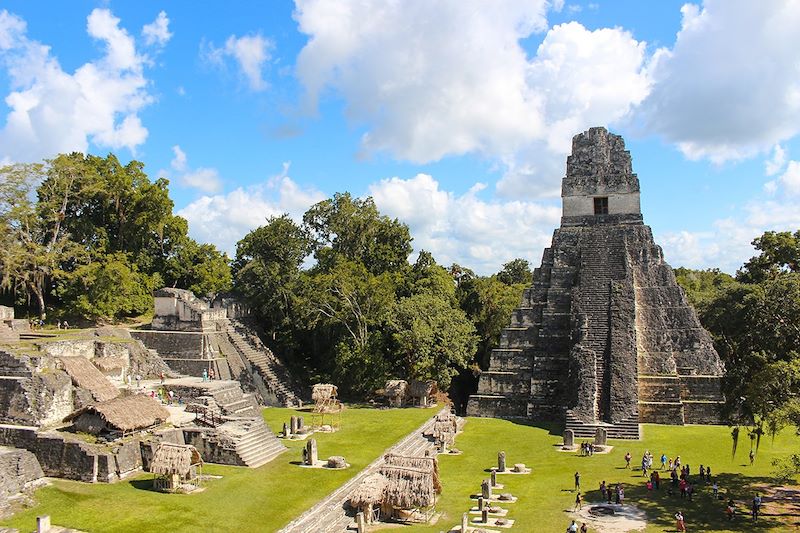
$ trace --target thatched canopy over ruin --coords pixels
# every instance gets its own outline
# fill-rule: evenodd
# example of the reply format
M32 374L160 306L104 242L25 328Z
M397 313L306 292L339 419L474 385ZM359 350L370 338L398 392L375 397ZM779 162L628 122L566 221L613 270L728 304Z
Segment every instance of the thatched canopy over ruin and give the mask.
M438 441L442 441L451 444L457 431L457 417L451 413L447 412L437 414L435 418L431 434Z
M337 398L338 390L337 386L330 384L315 384L312 388L312 401L318 402L330 399Z
M163 442L157 447L150 464L150 471L155 474L164 475L171 475L176 474L185 478L190 474L192 466L203 464L202 458L196 448L191 445L183 445Z
M440 490L436 484L437 477L431 469L420 469L408 467L384 465L380 469L381 475L386 478L387 485L384 490L382 503L397 509L408 509L428 507L435 503L436 495Z
M384 491L388 484L387 478L379 473L373 473L366 477L358 487L354 490L350 496L350 505L355 508L367 507L382 502Z
M123 431L129 431L147 428L165 422L169 417L169 411L154 399L144 395L131 395L133 396L120 397L104 402L85 407L74 412L65 418L64 422L72 422L84 415L95 415L102 419L108 428Z
M438 392L437 382L433 380L422 381L414 380L408 383L407 393L409 397L418 399L423 398L429 398Z
M397 400L402 399L406 397L408 387L408 383L404 380L389 380L385 383L384 390L384 396L388 398Z
M119 390L86 358L79 356L65 357L58 358L67 374L69 375L76 386L89 390L95 400L99 402L103 402L115 398L119 395Z

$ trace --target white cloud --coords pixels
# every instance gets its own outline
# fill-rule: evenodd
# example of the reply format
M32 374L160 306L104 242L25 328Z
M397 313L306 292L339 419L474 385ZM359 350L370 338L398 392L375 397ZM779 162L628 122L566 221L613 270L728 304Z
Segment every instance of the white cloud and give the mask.
M178 173L178 180L185 186L195 188L207 193L214 193L222 190L222 181L217 170L213 168L208 168L202 167L193 169L188 166L188 158L186 154L179 145L174 145L172 149L174 156L170 163L171 168ZM162 175L167 175L166 171L162 170L157 174Z
M677 144L683 153L691 159L707 158L717 163L749 157L797 134L800 130L800 66L796 52L800 47L800 3L789 0L778 0L765 4L748 0L705 0L702 9L692 3L682 7L683 21L675 45L670 49L661 49L656 52L648 71L653 81L653 90L642 105L640 117L647 131L660 134L667 140Z
M187 166L187 157L184 151L181 149L179 145L174 145L172 148L174 154L174 158L172 159L170 164L173 169L177 171L182 172L186 170Z
M415 251L428 250L440 264L458 263L467 266L480 274L490 274L498 271L503 264L519 256L539 265L542 249L549 245L553 229L558 225L561 211L559 206L543 203L520 201L485 201L477 195L485 186L478 183L462 196L440 189L437 181L429 175L419 174L409 179L394 178L385 179L371 185L368 190L381 212L407 223L411 229Z
M142 27L142 35L144 38L147 45L159 44L159 46L163 46L169 41L173 34L169 30L169 23L170 21L165 11L161 11L153 22Z
M788 163L785 171L778 179L778 181L788 195L795 196L800 195L800 161L795 161L793 160ZM795 206L796 209L799 206Z
M480 0L435 3L418 0L391 4L297 0L295 16L301 31L310 37L297 60L297 73L307 92L307 104L313 109L325 88L332 88L345 99L347 118L368 127L361 143L365 152L387 151L397 157L416 162L434 161L450 155L477 153L501 164L508 174L500 189L503 194L530 196L555 192L572 135L589 127L618 120L647 95L647 82L642 70L645 46L620 29L588 30L576 22L551 28L534 58L529 58L519 42L535 33L547 31L547 2L494 2L490 12Z
M258 185L246 188L240 187L226 194L205 195L180 210L177 214L187 219L189 223L190 235L201 242L212 243L232 256L235 254L236 243L251 230L264 224L267 218L288 213L297 221L301 221L303 213L313 204L324 199L325 195L315 189L302 188L288 176L288 162L281 173Z
M797 203L790 198L778 199L780 200L753 201L743 206L739 215L715 221L711 230L702 232L666 232L656 236L656 242L663 246L666 260L674 267L683 266L693 268L719 268L725 272L734 273L743 263L756 254L756 250L751 245L752 240L761 235L766 231L796 231L800 224L800 212L797 208Z
M145 57L137 53L134 40L120 24L120 20L107 9L94 9L87 18L87 34L104 44L104 55L79 67L71 74L64 71L49 47L27 37L25 21L4 10L0 12L0 63L7 71L13 90L4 98L9 110L0 134L0 157L16 161L34 161L63 152L87 151L90 142L97 146L115 149L126 148L133 151L146 140L148 133L137 114L153 101L143 71L147 61Z
M233 58L251 90L256 91L261 91L267 88L268 84L264 79L263 74L264 66L271 58L271 50L274 46L273 42L259 34L237 37L233 35L228 37L224 47L216 48L212 42L208 44L202 55L205 60L217 66L224 66L226 58Z
M778 144L776 144L773 149L773 154L771 158L765 162L765 173L768 177L776 174L782 170L786 161L786 153L782 146Z

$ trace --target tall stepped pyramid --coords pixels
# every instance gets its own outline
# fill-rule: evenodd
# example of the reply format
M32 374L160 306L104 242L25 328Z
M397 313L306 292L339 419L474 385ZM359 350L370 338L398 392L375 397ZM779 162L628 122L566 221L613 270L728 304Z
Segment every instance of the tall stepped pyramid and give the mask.
M535 269L531 286L524 291L521 304L512 314L509 327L503 329L499 347L492 352L490 368L481 374L477 393L469 398L468 415L564 422L579 437L593 436L597 427L605 427L610 438L639 438L639 423L685 424L690 423L720 423L722 364L708 333L703 329L644 221L640 210L639 182L622 138L600 127L575 136L562 185L563 210L560 228L555 230L551 246L544 251L541 266Z

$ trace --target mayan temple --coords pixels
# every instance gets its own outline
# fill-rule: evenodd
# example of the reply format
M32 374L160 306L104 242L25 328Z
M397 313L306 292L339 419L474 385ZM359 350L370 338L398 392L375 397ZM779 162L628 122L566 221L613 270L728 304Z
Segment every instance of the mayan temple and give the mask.
M639 423L687 424L719 422L720 382L724 368L707 332L703 329L641 215L639 182L622 138L598 127L575 136L562 185L563 212L560 226L554 233L551 247L544 250L541 266L534 271L532 286L525 290L520 307L513 312L510 325L503 331L499 347L492 352L490 368L481 375L477 394L470 397L468 415L563 422L579 436L593 436L597 427L605 427L610 438L639 438Z

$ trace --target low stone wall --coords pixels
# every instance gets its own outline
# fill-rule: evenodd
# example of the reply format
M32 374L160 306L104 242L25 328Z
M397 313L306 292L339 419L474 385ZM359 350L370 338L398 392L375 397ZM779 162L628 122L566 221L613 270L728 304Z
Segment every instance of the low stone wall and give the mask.
M722 424L721 409L724 402L706 401L684 401L685 424Z
M69 376L62 371L35 373L29 377L13 377L0 376L0 422L5 423L39 425L48 425L57 423L73 411L73 387Z
M30 485L44 476L41 466L35 456L31 452L21 449L2 449L0 452L0 501L15 495L27 489Z
M722 397L721 390L721 378L717 376L706 376L686 375L680 377L681 389L681 397L685 400L694 400L717 401Z
M132 338L142 341L144 345L148 348L156 350L161 357L165 359L197 359L202 357L204 348L203 332L195 332L159 331L149 330L131 330Z
M639 400L646 402L666 402L675 403L680 401L681 397L681 382L677 376L639 376L638 380Z
M185 428L183 431L185 443L193 445L198 451L205 462L237 466L247 466L237 452L233 442L229 442L224 438L220 438L216 430L209 428Z

